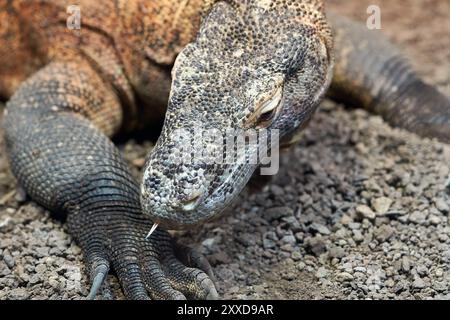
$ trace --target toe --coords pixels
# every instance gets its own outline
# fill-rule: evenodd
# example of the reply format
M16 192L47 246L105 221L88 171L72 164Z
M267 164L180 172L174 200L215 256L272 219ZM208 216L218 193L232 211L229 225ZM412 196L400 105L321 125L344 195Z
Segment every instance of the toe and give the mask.
M212 267L208 261L201 253L194 249L177 243L175 250L176 257L184 264L189 267L197 268L205 272L214 283L216 279Z
M217 299L218 297L217 291L213 282L204 271L196 268L187 267L174 257L165 260L164 265L165 272L173 288L185 294L188 298L195 299Z
M114 260L114 268L116 272L126 297L131 300L146 300L150 299L147 292L139 264L137 258L133 256L124 256Z
M89 273L91 285L90 291L87 297L88 300L92 300L96 298L98 293L101 288L105 286L105 281L108 274L110 268L110 264L107 258L106 259L106 254L102 247L97 247L93 246L87 248L91 250L86 250L85 257L86 261L87 269Z
M145 260L143 270L144 280L148 291L153 299L164 300L186 300L186 298L181 292L174 289L163 271L160 264L155 258L150 258Z
M96 297L99 290L104 284L106 278L109 270L109 264L106 260L96 266L91 273L91 281L92 283L90 291L88 296L87 297L88 300L92 300Z

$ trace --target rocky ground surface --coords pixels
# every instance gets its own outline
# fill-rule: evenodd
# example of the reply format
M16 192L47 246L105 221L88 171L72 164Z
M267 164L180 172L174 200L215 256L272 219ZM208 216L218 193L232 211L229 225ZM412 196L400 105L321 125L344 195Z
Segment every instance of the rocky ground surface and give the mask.
M178 234L180 240L200 249L213 265L218 281L219 291L223 298L242 299L253 298L322 299L450 299L450 207L450 147L388 126L380 118L359 110L349 110L326 100L298 146L282 155L280 173L264 186L256 180L242 195L240 200L224 217L197 230ZM78 299L84 297L88 290L79 247L72 240L61 223L51 218L50 214L32 202L20 203L13 178L8 168L0 129L0 260L0 299ZM330 7L360 19L365 17L368 4L380 4L382 11L383 30L413 58L413 62L421 74L450 95L450 48L448 44L450 33L450 5L448 1L426 0L378 1L371 0L342 2L331 0ZM137 176L151 143L131 141L120 146ZM109 279L119 291L116 279L112 274Z

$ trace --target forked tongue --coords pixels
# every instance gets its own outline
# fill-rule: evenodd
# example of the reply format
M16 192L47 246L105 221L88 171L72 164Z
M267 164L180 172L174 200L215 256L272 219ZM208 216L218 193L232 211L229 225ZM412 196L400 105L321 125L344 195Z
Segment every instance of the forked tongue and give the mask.
M154 223L150 230L145 239L147 240L156 229L158 227L158 223Z

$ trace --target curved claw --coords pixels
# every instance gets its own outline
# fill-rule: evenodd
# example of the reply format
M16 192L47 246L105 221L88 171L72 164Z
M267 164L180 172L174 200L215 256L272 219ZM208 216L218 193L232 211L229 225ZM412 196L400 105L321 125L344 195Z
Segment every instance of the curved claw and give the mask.
M217 281L212 268L208 261L201 253L194 249L190 247L177 243L176 246L176 254L179 259L185 264L190 267L197 268L205 272L209 277L212 281L214 283Z
M192 266L198 268L202 270L207 274L214 284L217 280L210 264L206 258L196 250L192 249L190 253L190 261Z
M206 295L206 300L217 300L219 299L219 295L212 280L210 280L210 281L207 285L209 289L208 288L209 292L207 296Z
M143 271L143 275L146 286L150 293L153 299L176 300L186 300L185 295L179 291L175 290L171 285L161 266L159 261L154 258L149 258L144 262L145 267Z
M93 279L91 288L89 293L87 297L85 298L88 300L94 300L99 290L104 282L109 271L109 266L105 265L106 264L101 264L96 267L93 273Z
M165 268L165 272L173 288L185 294L188 299L201 299L214 300L219 298L218 294L213 281L210 278L204 271L195 267L189 267L184 264L174 256L163 261Z

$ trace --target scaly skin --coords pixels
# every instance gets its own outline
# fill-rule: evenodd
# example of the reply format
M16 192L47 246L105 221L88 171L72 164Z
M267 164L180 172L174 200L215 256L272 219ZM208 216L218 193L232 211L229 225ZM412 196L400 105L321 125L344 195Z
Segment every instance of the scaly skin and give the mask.
M224 164L210 164L204 156L191 163L175 164L185 147L177 134L177 129L186 129L190 134L198 124L224 132L230 129L246 132L256 129L280 130L282 146L292 144L311 117L331 82L335 63L336 70L331 93L336 97L350 97L364 107L382 115L387 121L426 136L436 137L446 142L450 140L450 106L448 98L422 82L398 56L397 51L381 37L339 17L331 16L336 42L334 48L331 28L327 23L322 0L154 0L80 1L82 30L71 30L66 27L68 0L44 1L0 0L0 95L8 99L4 125L8 152L13 173L32 199L54 212L67 215L68 229L82 247L93 286L89 297L94 298L110 267L116 272L127 297L131 299L148 299L217 298L210 266L198 253L176 243L166 231L158 228L147 241L144 236L154 221L166 228L181 228L197 225L220 214L242 189L259 164L246 161ZM165 116L164 125L159 139L145 166L141 185L133 179L126 164L109 138L120 132L158 126ZM195 144L210 150L223 150L222 140L198 139ZM249 148L243 155L244 160L254 156L257 150Z
M335 42L336 64L333 83L329 94L337 100L362 107L374 113L379 114L391 125L403 128L427 137L435 137L444 142L450 142L450 101L448 97L422 81L399 51L378 32L370 30L348 19L330 13L328 17L334 28Z

